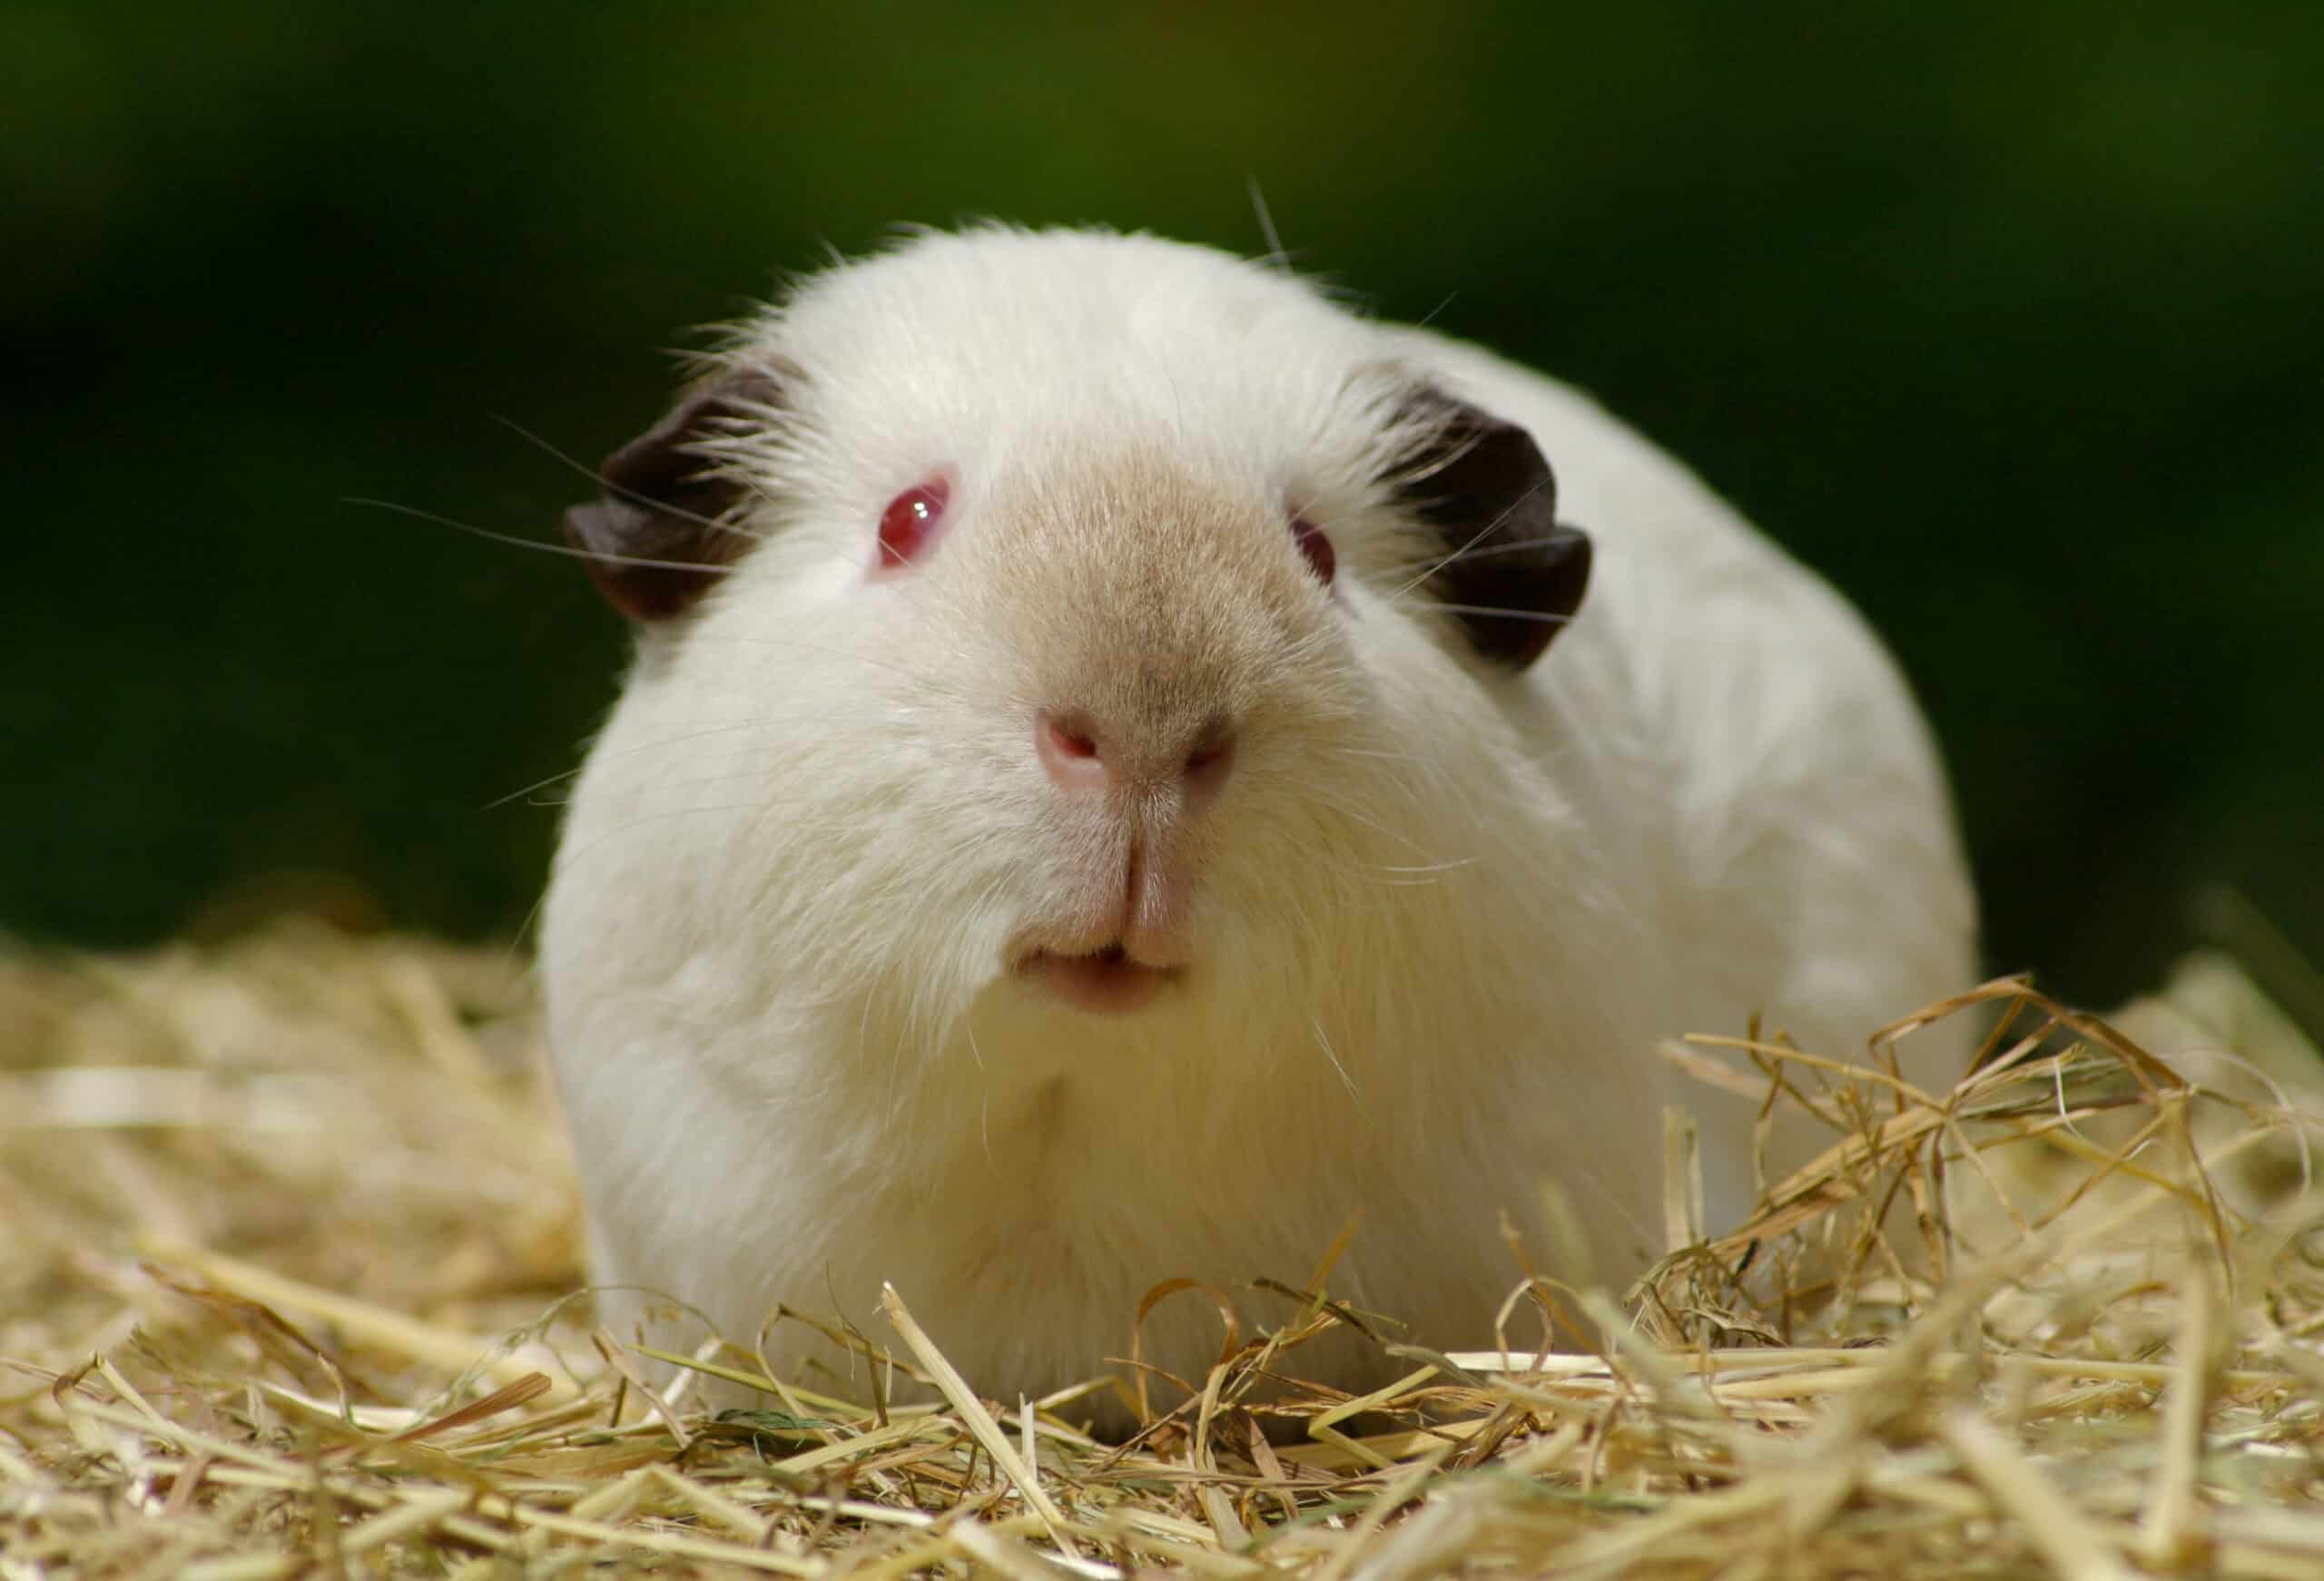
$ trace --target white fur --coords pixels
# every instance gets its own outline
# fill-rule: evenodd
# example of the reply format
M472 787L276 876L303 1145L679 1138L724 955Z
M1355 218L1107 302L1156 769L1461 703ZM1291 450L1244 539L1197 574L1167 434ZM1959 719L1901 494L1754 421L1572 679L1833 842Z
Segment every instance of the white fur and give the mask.
M1254 1277L1300 1284L1351 1213L1363 1223L1331 1288L1443 1347L1489 1342L1492 1311L1521 1275L1497 1228L1510 1209L1541 1258L1539 1181L1560 1181L1589 1223L1600 1278L1624 1281L1660 1249L1661 1108L1683 1101L1704 1117L1714 1225L1749 1211L1748 1105L1669 1075L1653 1045L1684 1031L1741 1032L1754 1012L1824 1052L1859 1055L1867 1031L1973 979L1973 902L1932 743L1894 667L1851 610L1683 470L1574 391L1467 346L1357 319L1280 271L1149 238L988 230L933 235L819 277L740 332L723 361L782 368L794 408L722 447L756 499L742 523L760 541L690 617L652 632L578 784L546 908L542 956L558 1078L586 1189L597 1280L680 1297L747 1347L777 1304L844 1315L883 1340L875 1301L888 1280L978 1389L1002 1399L1059 1388L1127 1353L1139 1294L1180 1274L1236 1290L1250 1322L1290 1314ZM1091 1017L1005 974L1009 942L1078 883L1071 821L1030 751L1031 716L1059 684L1104 686L1142 665L1233 701L1248 723L1232 780L1201 825L1187 982L1133 1016ZM1430 554L1376 477L1393 391L1417 375L1531 432L1557 473L1561 516L1592 535L1596 565L1578 620L1523 673L1482 666L1413 585ZM867 578L883 502L940 466L957 478L947 535L913 574ZM1147 1355L1196 1380L1219 1341L1216 1317L1180 1296L1147 1320ZM1282 516L1286 502L1330 531L1341 557L1335 599L1305 577ZM837 1352L789 1321L764 1340L778 1370ZM1117 589L1160 564L1177 575L1157 610ZM1352 1348L1338 1361L1351 1382L1377 1372Z

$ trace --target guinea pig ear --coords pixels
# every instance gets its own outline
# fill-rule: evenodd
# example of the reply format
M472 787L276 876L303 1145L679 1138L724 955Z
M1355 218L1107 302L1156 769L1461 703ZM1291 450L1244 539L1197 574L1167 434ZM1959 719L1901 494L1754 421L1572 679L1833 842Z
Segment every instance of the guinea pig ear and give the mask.
M1574 614L1586 591L1591 562L1591 541L1579 528L1556 523L1556 485L1551 467L1527 431L1433 388L1423 388L1408 400L1403 413L1426 437L1397 468L1394 482L1408 508L1442 540L1443 553L1424 579L1438 604L1458 618L1471 644L1487 660L1518 670L1531 664Z
M750 535L723 519L743 496L743 484L721 473L705 444L753 421L764 423L766 408L781 404L782 387L773 375L757 369L735 369L696 387L647 432L609 456L598 472L605 491L597 500L566 510L562 523L568 544L586 554L591 576L608 601L631 620L647 624L670 619L692 607L753 542Z

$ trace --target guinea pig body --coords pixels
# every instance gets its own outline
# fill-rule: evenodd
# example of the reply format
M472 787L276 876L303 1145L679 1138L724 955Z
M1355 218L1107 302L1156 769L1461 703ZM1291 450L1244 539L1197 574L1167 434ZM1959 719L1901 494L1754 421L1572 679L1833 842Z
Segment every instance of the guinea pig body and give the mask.
M567 522L641 633L637 662L577 783L544 915L541 957L557 1078L586 1193L595 1280L686 1301L746 1348L779 1303L872 1323L887 1281L980 1391L1039 1396L1127 1355L1138 1298L1163 1279L1303 1283L1351 1214L1360 1223L1329 1288L1442 1347L1489 1343L1493 1311L1522 1276L1498 1229L1557 1180L1586 1223L1598 1277L1620 1282L1661 1250L1661 1110L1682 1102L1703 1117L1709 1218L1732 1223L1751 1208L1750 1105L1680 1079L1652 1050L1660 1038L1762 1022L1843 1057L1880 1024L1972 980L1974 907L1935 751L1899 676L1853 612L1679 467L1573 391L1467 346L1357 319L1280 271L1149 238L993 230L930 236L821 276L739 330L667 422L607 464L608 496ZM1218 1350L1217 1316L1181 1297L1146 1320L1144 1354L1194 1380ZM763 1340L779 1371L833 1351L789 1321ZM1319 1364L1358 1384L1379 1372L1354 1340ZM1246 1321L1281 1322L1290 1303L1244 1293Z

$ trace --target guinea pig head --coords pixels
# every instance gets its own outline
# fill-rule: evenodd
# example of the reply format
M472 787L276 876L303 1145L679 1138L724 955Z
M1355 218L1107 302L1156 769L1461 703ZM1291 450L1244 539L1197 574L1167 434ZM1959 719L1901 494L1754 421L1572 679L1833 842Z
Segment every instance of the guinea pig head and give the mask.
M1398 976L1431 970L1432 952L1481 973L1523 932L1486 917L1468 869L1492 863L1493 777L1522 752L1484 761L1508 730L1491 692L1536 660L1581 601L1589 540L1554 521L1554 483L1531 438L1363 351L1344 367L1284 380L1177 353L1177 336L1126 347L1162 373L1046 391L1026 333L875 388L856 370L908 361L885 345L816 336L812 315L772 321L604 468L605 497L567 514L566 535L643 635L641 660L577 794L557 883L628 936L604 956L642 982L686 981L702 1021L741 1046L756 1027L820 1020L824 1041L941 1048L986 1028L1078 1029L1083 1046L1200 1025L1203 1047L1279 1019L1298 1038L1324 1036L1334 997L1394 1002ZM1325 309L1286 282L1263 281L1302 331Z

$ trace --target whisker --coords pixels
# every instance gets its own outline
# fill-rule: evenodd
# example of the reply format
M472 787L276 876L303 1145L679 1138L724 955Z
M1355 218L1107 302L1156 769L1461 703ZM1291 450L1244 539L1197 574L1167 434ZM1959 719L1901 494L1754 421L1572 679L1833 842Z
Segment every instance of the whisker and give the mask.
M1473 614L1532 622L1538 624L1563 625L1573 619L1573 615L1493 606L1486 606L1435 601L1422 601L1415 607L1437 610L1455 614Z
M1317 1043L1351 1098L1362 1109L1362 1097L1357 1085L1333 1047L1319 1021L1311 1020L1311 1026Z
M585 764L547 776L483 804L479 811L494 810L551 785L575 778L584 771Z
M1460 553L1455 558L1462 561L1485 558L1496 555L1519 553L1560 541L1555 537L1541 536L1516 539L1474 547ZM1430 573L1423 572L1423 578Z
M852 649L777 637L735 633L713 635L690 633L688 642L696 644L716 642L748 647L763 647L841 658L891 672L923 685L932 695L962 700L971 695L961 688L947 685L943 677L933 672L913 669Z
M1463 544L1400 587L1393 596L1400 596L1456 562L1491 536L1502 522L1543 488L1551 486L1554 479L1546 476L1516 497Z
M674 507L665 501L614 484L598 471L508 418L496 416L494 419L569 468L590 479L598 488L631 503L712 531L730 533L759 543L763 537L734 523ZM766 496L745 478L743 486L763 499Z
M1335 814L1364 826L1392 841L1416 850L1421 849L1417 842L1405 836L1334 800L1329 804Z
M1327 755L1409 763L1423 761L1419 755L1408 752L1395 752L1381 750L1347 747L1328 747L1324 749Z
M378 509L420 520L501 545L594 563L722 575L728 574L734 567L696 562L668 561L610 554L505 534L480 527L436 513L395 502L363 496L342 496L342 504Z
M579 862L591 853L619 837L632 833L645 825L675 818L716 813L751 812L763 810L763 803L753 801L735 804L715 804L665 810L628 820L567 855L560 852L559 866Z
M1448 291L1437 305L1415 321L1415 328L1426 328L1458 297L1458 290Z
M1256 174L1246 177L1247 190L1262 235L1269 250L1253 262L1290 272L1290 256L1283 243Z

